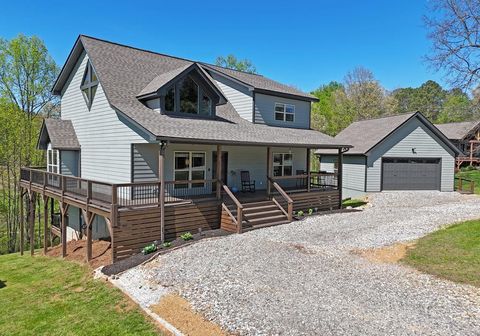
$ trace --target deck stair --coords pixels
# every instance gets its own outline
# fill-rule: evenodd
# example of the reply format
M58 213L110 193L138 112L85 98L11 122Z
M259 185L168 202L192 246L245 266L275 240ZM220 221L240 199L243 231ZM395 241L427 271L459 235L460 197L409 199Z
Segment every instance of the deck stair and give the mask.
M243 210L243 226L246 231L250 228L256 228L260 227L277 225L282 224L289 223L287 216L283 212L277 205L276 203L271 200L264 200L258 201L242 202ZM233 205L226 205L235 217L237 214L237 208Z

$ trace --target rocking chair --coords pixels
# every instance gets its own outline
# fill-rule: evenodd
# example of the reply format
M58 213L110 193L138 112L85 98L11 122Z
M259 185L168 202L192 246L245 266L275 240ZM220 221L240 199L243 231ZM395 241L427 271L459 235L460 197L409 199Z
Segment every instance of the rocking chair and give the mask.
M250 178L249 171L241 171L241 184L242 192L246 192L247 191L251 192L255 192L255 180L250 180Z

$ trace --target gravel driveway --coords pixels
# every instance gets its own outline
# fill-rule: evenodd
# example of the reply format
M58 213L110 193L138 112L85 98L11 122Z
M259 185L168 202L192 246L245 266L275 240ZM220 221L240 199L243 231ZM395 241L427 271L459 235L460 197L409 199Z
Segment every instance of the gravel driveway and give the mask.
M311 217L303 221L200 242L159 257L150 263L127 272L120 279L134 297L157 298L167 290L176 290L191 302L193 307L227 330L245 335L480 335L480 289L434 278L403 266L392 264L376 264L351 253L352 249L377 247L417 238L443 225L466 219L480 218L480 198L452 193L428 192L393 192L371 195L371 206L362 212ZM148 285L139 290L137 284L142 281Z

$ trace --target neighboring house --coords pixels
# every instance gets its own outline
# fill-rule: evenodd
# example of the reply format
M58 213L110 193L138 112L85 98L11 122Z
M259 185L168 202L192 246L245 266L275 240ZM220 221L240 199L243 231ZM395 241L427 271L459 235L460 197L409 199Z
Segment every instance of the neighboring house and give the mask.
M466 121L468 122L463 122L440 124L435 125L462 153L457 157L456 162L457 170L464 164L474 165L477 166L480 162L480 121Z
M66 241L67 224L79 237L85 234L90 245L92 238L108 238L112 241L113 260L120 259L138 251L153 240L171 240L183 233L218 228L239 232L255 227L284 223L292 220L292 211L313 208L328 210L339 208L341 203L341 190L336 173L321 174L309 171L310 149L322 148L334 150L339 157L349 146L310 128L310 109L315 97L264 77L121 45L81 35L77 40L53 88L53 92L61 98L61 120L44 120L38 147L47 150L47 172L31 169L22 169L21 187L59 202L62 219L62 241ZM243 187L250 191L234 193Z
M455 156L461 152L432 124L419 112L388 117L354 122L335 137L336 141L348 143L354 146L343 158L343 197L359 197L368 192L378 192L384 190L431 190L454 191L454 181ZM320 171L335 172L338 168L338 157L330 155L330 150L317 150L316 154L320 157Z

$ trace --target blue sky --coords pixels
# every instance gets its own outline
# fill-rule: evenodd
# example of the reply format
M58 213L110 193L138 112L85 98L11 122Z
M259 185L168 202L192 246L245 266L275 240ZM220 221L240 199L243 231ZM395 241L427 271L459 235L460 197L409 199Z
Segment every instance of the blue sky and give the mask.
M213 62L217 56L232 53L241 58L248 58L254 63L261 74L279 81L309 91L332 80L341 81L347 72L357 66L363 66L373 71L375 75L387 89L410 86L418 86L430 78L443 84L442 76L430 69L423 59L430 47L422 21L422 15L426 14L427 0L356 1L352 0L324 1L257 1L244 0L235 2L225 1L82 1L8 1L2 4L0 15L0 36L9 39L20 33L38 36L44 40L52 56L61 67L76 39L80 33L142 48L205 62Z

